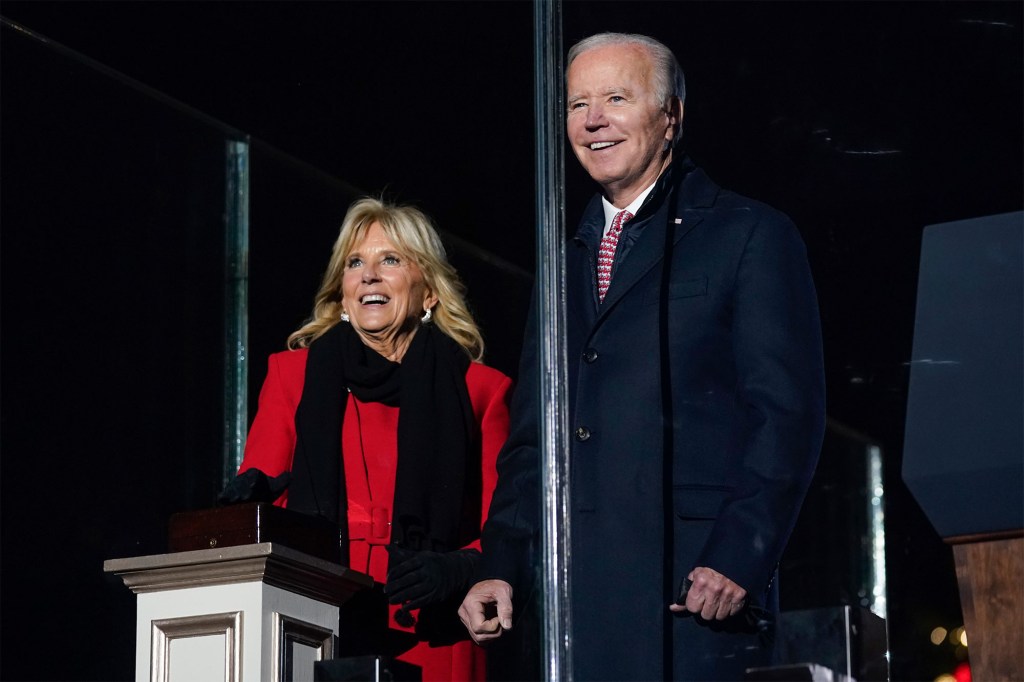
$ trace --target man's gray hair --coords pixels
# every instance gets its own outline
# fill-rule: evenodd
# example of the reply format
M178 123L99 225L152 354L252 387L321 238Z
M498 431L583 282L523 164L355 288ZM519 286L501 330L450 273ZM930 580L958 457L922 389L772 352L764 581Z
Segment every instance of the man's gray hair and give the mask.
M576 43L568 52L566 63L566 72L575 59L582 53L592 49L606 46L630 44L642 46L650 55L655 68L654 83L656 95L663 104L667 104L670 95L677 97L681 103L685 103L685 79L684 74L675 56L670 49L660 42L646 35L606 32L590 36Z

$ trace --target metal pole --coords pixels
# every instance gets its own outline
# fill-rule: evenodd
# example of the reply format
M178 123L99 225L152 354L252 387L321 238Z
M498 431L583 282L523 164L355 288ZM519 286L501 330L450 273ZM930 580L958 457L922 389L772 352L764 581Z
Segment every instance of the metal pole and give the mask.
M542 471L543 553L542 597L544 618L543 639L545 678L552 682L572 682L571 642L571 614L569 606L569 504L568 429L566 389L567 379L565 344L565 271L564 163L563 142L564 108L562 91L561 0L535 0L534 4L537 210L537 267L538 343L541 426L539 437Z
M224 294L225 298L224 395L224 442L222 487L233 477L241 463L247 431L247 316L249 225L249 143L247 138L243 140L227 140L226 147L225 237L225 275Z

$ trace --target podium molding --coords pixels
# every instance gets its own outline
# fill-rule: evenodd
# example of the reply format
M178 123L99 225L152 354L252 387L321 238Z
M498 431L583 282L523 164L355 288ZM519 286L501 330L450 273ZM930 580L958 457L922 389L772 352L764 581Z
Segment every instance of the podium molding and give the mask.
M136 641L136 682L170 682L181 679L200 681L249 682L261 680L311 679L314 662L332 658L338 627L339 606L354 594L373 585L371 577L337 564L273 542L110 560L104 563L105 572L118 575L137 596Z

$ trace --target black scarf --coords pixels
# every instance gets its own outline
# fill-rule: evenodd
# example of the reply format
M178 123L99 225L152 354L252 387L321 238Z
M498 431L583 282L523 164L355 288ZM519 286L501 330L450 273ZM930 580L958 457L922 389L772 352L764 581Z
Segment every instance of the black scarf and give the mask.
M288 503L290 509L324 517L338 525L343 564L349 563L347 519L340 512L347 509L341 439L348 390L362 402L377 402L400 407L397 438L398 458L392 516L391 542L413 550L452 551L479 537L481 488L479 437L465 379L470 360L463 348L433 325L422 325L413 338L401 364L389 361L365 345L348 323L337 324L310 345L306 365L303 391L295 416L297 438Z

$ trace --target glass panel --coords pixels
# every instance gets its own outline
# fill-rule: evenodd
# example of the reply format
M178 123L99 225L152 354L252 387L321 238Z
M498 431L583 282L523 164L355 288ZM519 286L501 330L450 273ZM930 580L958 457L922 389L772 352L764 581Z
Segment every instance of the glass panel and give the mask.
M165 552L166 519L175 512L212 506L225 478L234 472L270 354L284 348L285 337L307 316L345 209L364 191L42 37L35 37L3 21L3 129L2 171L4 378L3 575L4 620L3 647L20 655L3 657L3 679L32 679L46 660L45 674L60 679L128 679L134 667L134 596L117 580L101 573L103 559ZM465 234L522 242L523 235L498 233L487 221L455 234L439 224L452 261L467 285L470 304L485 334L488 363L514 375L533 274L467 239ZM38 636L54 613L64 613L64 626L77 633L57 660L50 656L50 641ZM524 648L507 649L492 658L518 664ZM535 635L523 626L517 646Z
M804 505L806 511L799 519L780 570L790 586L783 591L782 609L789 610L845 605L867 608L880 617L886 617L884 492L881 448L867 437L837 423L831 423L817 471Z
M42 675L65 679L126 679L133 668L135 595L101 574L103 559L164 552L166 523L172 512L209 506L220 488L222 425L225 152L226 132L151 96L54 47L3 24L2 32L3 132L0 159L3 181L2 223L3 397L3 646L4 679L32 679ZM75 633L69 655L53 656L53 638L38 635L56 628ZM73 620L87 613L88 623Z
M251 178L248 315L249 399L249 419L254 415L257 397L265 375L267 355L284 349L287 335L299 327L312 310L313 301L347 207L365 191L258 140L253 140L250 148ZM512 372L517 365L533 274L438 224L438 228L451 262L466 285L470 306L485 335L487 364Z
M1022 32L1020 8L1009 3L827 3L689 2L591 3L569 2L564 4L565 45L607 29L649 34L673 49L686 73L688 89L682 147L720 186L775 206L793 218L806 243L817 290L825 341L829 424L818 470L779 572L782 610L846 605L868 608L887 619L893 679L937 679L965 665L966 651L928 633L957 630L962 618L952 557L900 480L908 361L910 355L921 232L926 225L1020 210L1022 203ZM566 164L566 214L570 234L595 187L572 158Z

